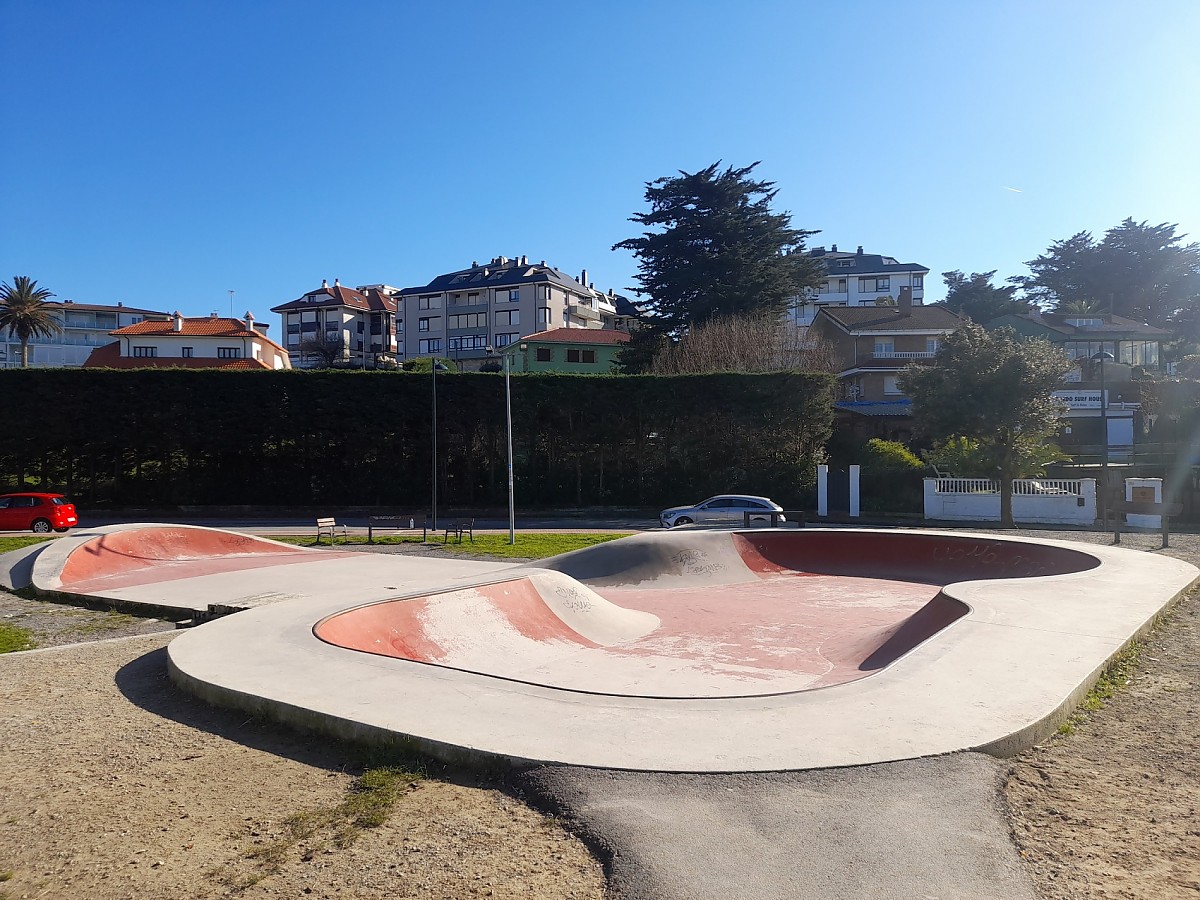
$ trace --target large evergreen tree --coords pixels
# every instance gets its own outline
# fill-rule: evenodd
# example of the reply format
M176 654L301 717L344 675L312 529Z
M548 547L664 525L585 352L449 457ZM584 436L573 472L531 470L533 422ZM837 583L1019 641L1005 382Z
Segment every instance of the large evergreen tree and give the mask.
M913 421L920 433L939 442L956 436L977 440L994 464L994 473L1001 485L1001 524L1012 526L1012 479L1020 476L1020 460L1030 458L1034 449L1046 443L1055 430L1063 409L1050 393L1059 388L1071 364L1063 352L1042 340L1020 341L1011 329L1001 328L990 332L971 322L946 338L940 345L933 366L907 366L901 377L903 391L913 399Z
M647 305L655 328L670 335L715 317L727 317L747 313L783 313L791 299L807 287L816 286L824 268L803 253L805 239L816 232L792 228L789 214L772 212L770 206L778 191L772 182L754 180L749 176L758 163L742 168L729 167L721 172L719 161L697 172L647 182L645 196L651 210L633 215L630 220L648 228L641 236L619 242L613 249L630 249L638 259L637 292L649 298Z
M26 276L14 276L13 285L6 284L0 285L0 332L7 330L17 337L21 346L21 368L28 368L28 344L33 337L49 337L61 332L62 328L58 321L52 316L50 308L44 302L55 295L48 290L37 286L37 282Z
M1176 234L1177 225L1139 223L1129 218L1112 228L1098 242L1086 231L1052 244L1045 253L1027 263L1032 274L1014 279L1029 300L1060 312L1090 312L1114 314L1176 331L1195 319L1194 311L1200 303L1200 244L1182 244L1184 236Z
M1010 285L997 287L991 283L995 270L983 273L972 273L968 276L958 270L941 274L948 290L944 303L951 310L982 325L1006 314L1024 312L1029 308L1029 303L1013 298L1017 287Z

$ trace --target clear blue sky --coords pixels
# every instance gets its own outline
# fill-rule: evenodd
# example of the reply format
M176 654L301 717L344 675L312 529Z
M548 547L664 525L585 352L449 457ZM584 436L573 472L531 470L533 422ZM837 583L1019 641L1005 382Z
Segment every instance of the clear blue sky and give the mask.
M1125 218L1174 223L1200 241L1199 3L1195 0L946 2L634 2L518 4L262 0L0 0L0 103L6 134L0 145L0 278L27 274L62 298L204 314L247 309L279 328L269 309L329 280L409 286L492 255L527 255L619 291L633 284L634 260L609 248L637 231L627 217L643 207L644 181L724 160L737 166L762 159L758 174L781 187L777 203L799 227L822 230L812 243L881 252L932 268L927 301L943 296L939 273L951 269L1017 274L1052 241L1086 229L1098 234Z

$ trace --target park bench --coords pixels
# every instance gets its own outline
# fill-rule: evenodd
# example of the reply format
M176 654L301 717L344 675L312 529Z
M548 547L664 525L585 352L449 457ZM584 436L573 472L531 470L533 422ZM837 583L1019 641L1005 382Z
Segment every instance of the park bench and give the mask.
M1123 517L1127 514L1157 516L1161 516L1162 549L1169 547L1169 525L1171 517L1179 515L1182 511L1182 503L1163 503L1117 500L1109 505L1109 510L1112 514L1114 535L1114 544L1120 544L1120 538L1123 526L1127 527Z
M382 515L368 516L368 543L373 543L373 534L375 530L391 529L398 530L410 530L421 529L423 541L427 540L429 521L426 513L414 513L403 515Z
M321 538L324 533L328 533L330 537L331 546L334 543L336 531L340 530L344 540L348 537L348 529L346 525L339 525L334 517L324 517L316 519L316 543L320 543Z
M473 518L466 519L451 520L445 524L444 543L448 542L449 535L453 533L457 536L457 543L461 543L464 533L468 535L473 544Z

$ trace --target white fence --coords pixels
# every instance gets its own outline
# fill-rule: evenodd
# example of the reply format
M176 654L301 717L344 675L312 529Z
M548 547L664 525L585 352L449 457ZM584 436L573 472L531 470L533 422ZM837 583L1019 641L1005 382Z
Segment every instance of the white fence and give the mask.
M1096 479L1015 479L1013 483L1013 521L1026 523L1092 525L1096 518ZM926 518L957 521L1000 521L1000 482L988 479L966 478L926 478L924 482L924 512Z

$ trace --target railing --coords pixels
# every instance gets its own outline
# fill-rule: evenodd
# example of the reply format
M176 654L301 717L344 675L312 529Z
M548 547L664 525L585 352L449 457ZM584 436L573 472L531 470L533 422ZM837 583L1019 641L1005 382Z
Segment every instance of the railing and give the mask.
M993 480L984 478L950 478L936 478L936 493L999 493L999 483Z
M1013 479L1013 496L1082 495L1082 479ZM936 478L935 492L939 494L995 494L1000 492L999 482L992 479L982 478L950 478Z
M932 359L936 357L936 352L932 351L876 351L872 353L872 357L876 359Z

